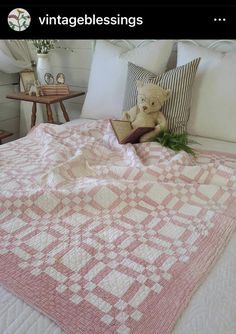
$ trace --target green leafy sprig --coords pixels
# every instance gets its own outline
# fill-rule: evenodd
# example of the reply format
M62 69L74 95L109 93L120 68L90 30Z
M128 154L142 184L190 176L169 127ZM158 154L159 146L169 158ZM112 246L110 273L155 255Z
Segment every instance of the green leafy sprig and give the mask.
M50 51L55 49L56 47L57 40L46 40L40 39L38 40L31 40L31 41L33 45L36 49L38 54L46 54L50 52Z
M35 48L38 54L48 54L49 52L54 50L57 49L70 50L68 51L74 52L74 50L68 47L65 47L58 45L59 40L45 40L42 39L38 40L30 40L33 45Z
M194 143L198 143L196 142L188 139L188 135L187 133L179 134L173 134L168 131L162 131L154 140L161 144L162 146L167 147L175 151L176 152L178 152L182 150L190 154L195 157L196 157L196 153L193 148L191 148L188 144Z

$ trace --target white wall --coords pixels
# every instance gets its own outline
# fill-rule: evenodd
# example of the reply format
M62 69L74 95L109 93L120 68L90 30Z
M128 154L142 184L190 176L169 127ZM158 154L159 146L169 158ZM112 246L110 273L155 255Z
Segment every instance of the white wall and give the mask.
M57 73L61 72L64 73L66 82L70 87L71 90L80 91L87 91L90 69L92 59L93 45L93 40L61 40L60 43L61 49L57 49L50 53L50 62L52 70L52 73L55 77ZM67 109L70 120L78 118L80 115L85 96L75 98L71 99L64 102L66 109ZM59 105L57 109L58 110L59 122L65 122L64 118L60 110ZM69 50L63 49L64 48L69 48Z
M13 133L13 136L7 138L2 141L3 143L19 138L19 118L20 114L19 107L19 102L14 100L8 99L7 100L6 95L15 92L19 90L19 86L18 84L19 78L18 74L7 74L0 71L0 129L9 131Z

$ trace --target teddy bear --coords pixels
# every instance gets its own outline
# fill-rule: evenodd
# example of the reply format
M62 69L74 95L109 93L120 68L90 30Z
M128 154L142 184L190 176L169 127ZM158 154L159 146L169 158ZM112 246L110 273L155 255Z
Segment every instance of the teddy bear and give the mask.
M151 83L145 83L141 81L137 81L137 89L138 93L137 100L137 104L128 111L124 111L122 116L122 120L130 121L133 128L144 127L153 127L153 130L141 136L139 142L145 142L150 141L154 138L159 134L161 130L166 130L168 126L164 114L160 111L165 101L169 98L170 94L170 90L166 90L159 86L155 84Z

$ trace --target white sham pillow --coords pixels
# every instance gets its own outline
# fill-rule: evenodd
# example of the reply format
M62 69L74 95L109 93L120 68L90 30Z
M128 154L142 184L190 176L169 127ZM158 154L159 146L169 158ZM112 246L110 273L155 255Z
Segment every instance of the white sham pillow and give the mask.
M178 42L177 67L198 57L202 57L198 69L193 86L192 97L192 101L187 129L189 134L221 140L236 142L236 51L231 51L225 53L202 47L194 46L182 42Z
M143 46L138 47L128 51L128 50L124 48L103 40L98 40L96 43L90 75L89 79L88 90L82 110L81 117L86 118L98 119L105 118L120 118L122 113L122 109L126 83L126 79L128 66L128 62L131 62L139 66L144 67L148 70L156 74L164 73L172 50L173 44L173 40L162 40L151 42Z

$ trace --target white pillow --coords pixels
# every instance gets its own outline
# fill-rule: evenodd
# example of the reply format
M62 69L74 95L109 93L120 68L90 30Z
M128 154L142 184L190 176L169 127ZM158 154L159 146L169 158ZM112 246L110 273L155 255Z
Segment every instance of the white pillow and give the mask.
M128 66L128 62L131 62L139 66L143 67L156 74L163 73L166 68L171 51L172 51L173 41L169 40L162 40L148 43L148 44L142 47L138 47L129 51L120 46L116 46L106 41L98 40L96 43L90 75L87 95L82 110L81 117L86 118L98 119L103 118L120 118L121 116L126 83L126 79Z
M177 67L198 57L202 57L195 78L192 94L192 104L187 128L190 135L195 135L223 140L236 142L236 51L231 51L226 53L215 51L211 49L189 45L179 41L178 46Z

